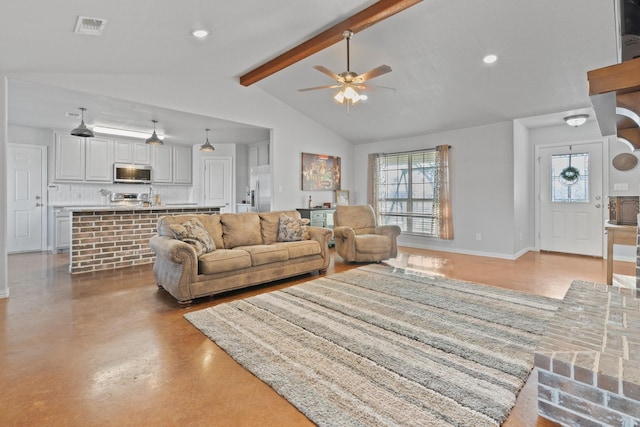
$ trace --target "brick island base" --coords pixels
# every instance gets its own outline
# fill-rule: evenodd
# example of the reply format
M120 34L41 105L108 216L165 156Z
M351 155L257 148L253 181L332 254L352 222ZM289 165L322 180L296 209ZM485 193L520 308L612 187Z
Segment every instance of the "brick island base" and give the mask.
M626 289L604 285L574 281L557 312L551 320L546 333L535 355L535 363L538 373L538 411L540 415L561 425L580 426L635 426L640 424L640 319L639 300L634 289Z
M156 232L158 220L161 216L185 214L219 213L220 209L216 207L181 208L161 207L151 207L153 208L121 209L108 210L104 209L76 208L70 209L71 221L71 243L69 272L78 273L121 268L136 265L154 263L155 255L149 246L149 240Z

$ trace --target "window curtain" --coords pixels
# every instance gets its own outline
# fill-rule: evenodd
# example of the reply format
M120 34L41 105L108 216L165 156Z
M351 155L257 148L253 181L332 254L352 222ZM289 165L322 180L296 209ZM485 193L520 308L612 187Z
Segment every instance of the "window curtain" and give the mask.
M376 223L380 223L378 204L379 167L378 163L379 161L379 153L372 153L368 155L367 190L367 203L373 207L376 217Z
M437 214L439 222L439 238L446 240L453 240L454 235L453 230L450 184L449 177L449 145L441 145L437 147L437 159L438 167L435 181L434 202L434 210Z

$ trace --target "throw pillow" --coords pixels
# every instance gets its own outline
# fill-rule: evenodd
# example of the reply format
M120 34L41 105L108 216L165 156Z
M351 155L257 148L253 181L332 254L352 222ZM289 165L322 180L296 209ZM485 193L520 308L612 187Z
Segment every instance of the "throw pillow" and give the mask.
M294 218L281 213L278 231L277 241L284 242L306 240L310 239L307 226L311 220L305 218L303 219Z
M214 251L216 248L215 244L200 220L194 218L178 224L171 224L169 227L174 234L175 238L189 244L194 247L197 256Z

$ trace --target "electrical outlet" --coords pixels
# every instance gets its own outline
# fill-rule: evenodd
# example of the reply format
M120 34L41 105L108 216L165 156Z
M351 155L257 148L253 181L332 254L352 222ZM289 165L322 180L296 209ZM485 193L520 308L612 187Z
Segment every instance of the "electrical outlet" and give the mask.
M482 240L482 236L481 233L476 233L476 240L480 241Z

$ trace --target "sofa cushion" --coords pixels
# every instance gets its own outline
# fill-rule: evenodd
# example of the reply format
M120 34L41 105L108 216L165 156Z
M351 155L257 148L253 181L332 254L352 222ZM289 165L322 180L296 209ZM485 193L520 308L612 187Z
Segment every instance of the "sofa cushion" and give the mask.
M287 242L279 243L275 244L286 248L289 254L289 259L294 259L303 257L313 255L321 254L321 246L319 242L315 240L301 240L303 241Z
M278 242L289 242L309 239L309 235L307 227L310 221L309 219L304 219L294 218L282 213L279 220L279 225L277 239Z
M203 255L198 258L198 274L213 274L227 272L251 267L251 258L248 252L241 250L218 249L218 250Z
M172 224L179 224L192 219L198 219L203 225L215 243L216 248L224 248L224 243L222 237L222 228L219 214L182 214L180 215L170 215L161 217L158 222L157 229L158 235L174 237L174 232L168 227Z
M277 241L277 238L280 220L280 215L283 214L293 218L300 218L300 212L293 210L295 211L278 211L262 213L259 214L261 221L261 228L262 240L264 244L271 244Z
M260 224L260 217L255 213L224 213L220 215L222 225L224 248L231 249L240 246L258 245L263 243L262 240Z
M211 252L216 249L215 243L206 230L200 220L193 218L180 223L174 223L169 225L169 229L173 232L175 238L189 244L194 247L197 256Z
M388 236L382 235L366 234L368 235L358 235L355 237L356 251L360 253L376 254L379 253L390 253L392 244L391 240Z
M256 266L285 261L289 260L289 254L286 248L275 245L255 245L251 246L236 247L236 249L245 251L250 254L252 266Z

